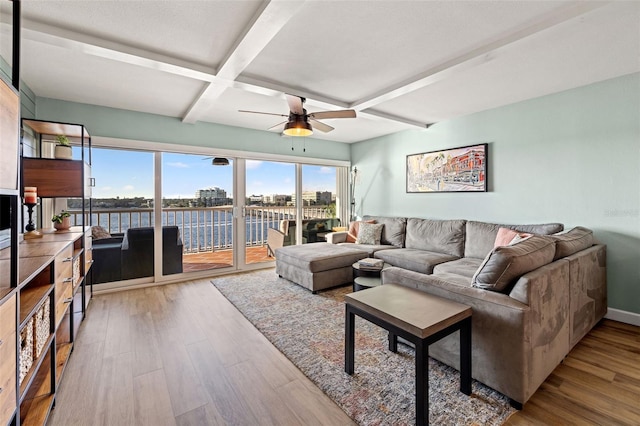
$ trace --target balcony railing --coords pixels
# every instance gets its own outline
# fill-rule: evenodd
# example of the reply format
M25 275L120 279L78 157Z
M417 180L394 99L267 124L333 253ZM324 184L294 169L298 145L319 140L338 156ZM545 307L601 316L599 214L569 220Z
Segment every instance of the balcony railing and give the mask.
M233 247L233 207L229 206L214 207L182 208L162 208L162 225L174 225L179 227L183 242L184 252L189 253L207 252L224 249L229 249ZM277 207L247 206L244 210L246 243L247 247L261 246L266 244L268 228L277 228L281 219L296 219L296 207ZM90 224L102 226L111 233L123 233L130 228L154 226L154 213L152 208L112 209L99 209L93 208ZM321 218L327 218L331 217L327 206L303 207L303 219ZM72 216L72 224L80 223L82 212L69 210Z

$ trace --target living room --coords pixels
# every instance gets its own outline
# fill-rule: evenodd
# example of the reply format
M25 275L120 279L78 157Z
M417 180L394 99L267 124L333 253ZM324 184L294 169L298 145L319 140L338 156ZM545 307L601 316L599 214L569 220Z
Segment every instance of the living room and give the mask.
M101 37L76 24L87 6L66 6L67 22L54 14L48 23L40 10L24 5L24 31L21 98L22 117L86 125L96 146L167 147L240 157L345 162L358 169L354 190L355 216L375 215L441 219L463 219L502 223L563 223L566 229L582 226L593 230L596 240L607 247L608 320L640 327L640 145L640 69L638 31L640 27L638 2L618 2L572 14L559 6L537 9L530 2L518 2L527 12L508 9L502 19L519 19L518 24L482 38L486 48L495 39L511 41L518 49L508 43L469 58L487 58L478 65L462 60L448 68L452 75L441 75L424 64L416 64L403 79L399 72L386 81L385 88L430 69L436 81L412 81L423 88L412 95L417 101L398 96L382 109L364 107L352 124L349 120L326 120L337 130L326 134L314 132L314 137L283 139L279 134L262 131L282 120L251 115L249 125L237 113L238 108L286 114L285 88L306 96L310 111L349 108L360 99L373 98L374 91L358 94L359 87L327 90L325 97L315 97L327 80L338 79L325 64L322 76L306 71L331 54L304 63L315 47L306 47L295 54L299 75L273 77L262 89L277 96L256 95L255 75L224 77L251 88L243 94L217 100L227 109L214 119L189 122L186 111L201 87L181 77L167 78L165 93L156 79L148 87L138 69L155 65L133 65L124 55L179 67L183 57L136 51L131 41L106 34ZM198 329L214 340L214 331L203 331L206 322L247 322L222 296L203 296L211 284L193 289L178 289L174 284L130 295L100 295L92 301L65 379L74 384L83 375L75 364L91 366L107 343L102 338L116 330L119 321L127 327L134 324L117 317L121 303L128 303L156 320L172 322L171 339L180 339L190 316L164 317L159 313L168 300L195 303L197 313L206 311L197 296L214 304L220 312L199 320ZM488 143L487 191L474 193L407 193L407 155L481 143ZM133 366L136 392L150 392L160 380L141 359L131 360L125 347L110 348L112 366L86 375L97 383ZM259 366L298 375L293 366L273 367L285 358L256 332L249 340L231 338L239 329L217 330L230 345L251 344L273 357ZM309 423L340 423L346 421L329 399L325 408L312 410L318 417L304 418ZM214 415L195 410L212 405L196 397L176 411L215 424ZM77 407L60 416L71 396L61 396L52 412L52 424L63 424ZM134 401L149 413L159 405L171 406L166 393L154 399ZM90 65L97 66L96 76L111 72L128 76L119 82L113 79L100 84L92 77ZM142 105L174 96L176 107L146 111ZM532 20L542 27L521 40L506 30L529 28ZM145 342L145 327L156 327L142 321L131 331L140 342ZM622 375L636 387L624 389L637 395L637 367ZM206 351L219 349L203 345L193 348L190 356L206 360ZM317 4L291 12L292 16L310 16L321 7ZM68 79L76 85L74 96L55 91ZM265 371L234 374L247 384ZM361 11L354 2L341 13L354 19ZM384 25L383 12L368 10L369 18ZM96 88L96 101L88 102L78 95ZM193 116L204 116L206 100L199 100ZM110 103L109 91L115 91L124 102L117 106ZM236 365L232 355L223 351L223 365ZM73 46L93 46L93 54L82 54ZM102 26L113 11L106 8L96 27ZM302 388L314 386L297 377L291 381ZM316 388L310 393L323 401L328 398ZM253 390L247 394L269 401L268 397ZM388 116L408 118L388 125ZM467 40L466 54L479 47ZM221 374L213 364L205 364L212 374ZM55 66L52 56L62 56L63 64ZM421 33L415 21L408 34ZM348 203L344 203L341 217L348 217ZM256 12L243 10L245 22ZM621 364L638 359L626 354ZM132 90L137 83L145 90L141 94ZM400 18L389 27L400 30ZM247 323L238 327L245 333L251 326ZM156 352L150 366L163 357ZM298 21L288 32L305 26ZM544 50L544 44L555 44L556 49ZM458 51L438 56L451 59ZM191 72L211 72L193 66ZM158 417L143 417L145 425ZM529 410L545 411L536 403ZM237 38L230 34L224 39L229 43ZM597 54L583 46L591 43ZM252 410L239 403L237 410ZM625 406L630 416L639 414ZM479 25L479 34L489 29ZM83 71L75 75L75 64ZM410 7L401 15L406 20ZM241 7L229 1L227 7ZM295 386L289 392L303 391Z

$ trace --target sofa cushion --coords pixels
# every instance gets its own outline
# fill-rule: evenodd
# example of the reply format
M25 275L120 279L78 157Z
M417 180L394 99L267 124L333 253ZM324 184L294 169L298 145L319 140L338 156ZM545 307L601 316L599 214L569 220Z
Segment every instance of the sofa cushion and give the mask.
M363 220L372 220L376 223L380 224L384 224L381 237L381 244L386 245L392 245L396 247L405 247L406 218L400 217L367 216L363 216Z
M387 263L402 268L426 274L431 274L435 265L458 259L454 256L441 253L415 249L405 248L396 248L376 251L373 257L384 260Z
M367 257L367 253L361 250L357 250L341 245L337 245L326 243L315 243L302 245L288 246L276 249L276 256L277 262L286 263L301 269L312 273L350 266L359 260Z
M364 222L372 224L376 222L373 220L368 220L366 221L355 221L350 223L346 239L346 242L351 243L356 243L359 230L360 224Z
M364 244L346 243L338 243L338 245L359 250L368 254L368 257L373 257L374 253L380 250L385 250L398 249L394 246L386 245L379 244L379 245Z
M554 260L561 258L566 257L592 246L594 242L593 239L593 232L589 229L582 227L576 227L564 233L555 234L551 236L556 241L556 251Z
M511 285L522 275L536 269L553 261L555 250L555 241L550 237L534 235L513 245L496 247L486 257L472 279L472 286L499 292L510 290Z
M466 221L464 257L470 257L484 259L493 248L499 228L503 227L520 232L541 235L547 235L556 233L563 230L563 225L559 223L554 223L534 225L505 225L473 221Z
M358 231L358 235L356 240L356 244L362 244L379 245L381 242L381 235L384 225L385 224L377 224L365 222L361 223Z
M465 220L434 220L414 218L407 219L407 228L405 244L406 248L416 249L448 254L457 258L463 257L465 236Z
M462 258L459 259L439 264L433 268L433 274L452 274L464 276L470 279L473 277L482 263L482 259L470 258Z

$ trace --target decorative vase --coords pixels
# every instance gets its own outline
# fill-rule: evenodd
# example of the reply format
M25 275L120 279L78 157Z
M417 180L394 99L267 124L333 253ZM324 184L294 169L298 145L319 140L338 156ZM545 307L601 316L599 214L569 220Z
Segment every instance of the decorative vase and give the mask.
M54 157L57 159L72 159L72 150L71 146L57 145L55 147L54 153Z
M64 217L61 222L62 223L54 222L54 228L59 231L64 231L69 229L71 225L70 224L70 218L68 217Z

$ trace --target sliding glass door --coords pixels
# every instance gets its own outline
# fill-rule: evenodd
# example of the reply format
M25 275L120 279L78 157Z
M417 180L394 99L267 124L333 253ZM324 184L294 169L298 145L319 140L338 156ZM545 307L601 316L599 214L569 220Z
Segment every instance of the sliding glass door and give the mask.
M103 228L103 235L94 237L94 282L98 284L134 280L118 286L165 280L184 274L204 274L216 271L251 269L273 264L275 249L289 245L322 242L327 232L340 224L340 208L336 209L336 194L340 195L345 167L316 165L253 159L211 156L200 154L108 148L94 147L92 175L96 178L92 201L92 224ZM76 206L69 199L71 211Z
M276 248L295 243L295 220L296 216L295 193L296 171L295 164L269 161L253 160L245 160L244 186L245 190L243 213L245 265L252 265L274 261L273 252Z
M233 215L234 159L223 160L194 154L162 153L162 208L163 240L162 251L163 275L229 268L234 267L234 242Z

